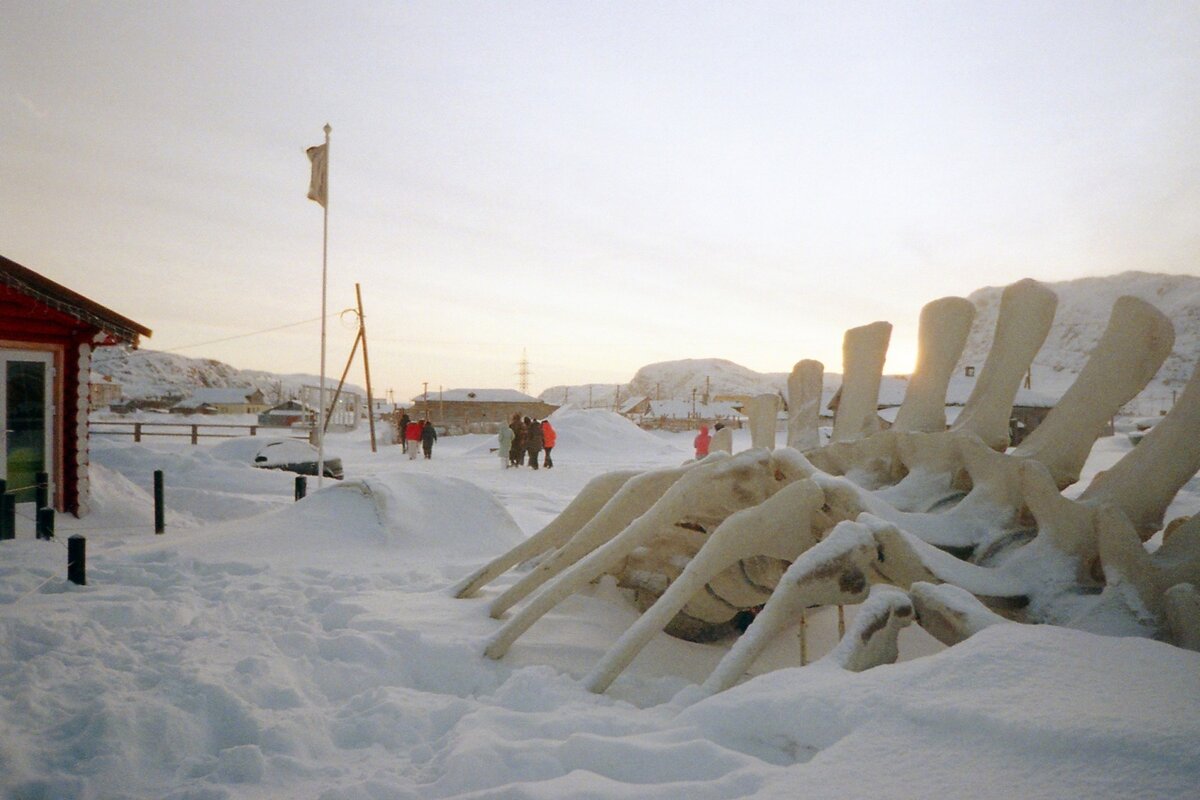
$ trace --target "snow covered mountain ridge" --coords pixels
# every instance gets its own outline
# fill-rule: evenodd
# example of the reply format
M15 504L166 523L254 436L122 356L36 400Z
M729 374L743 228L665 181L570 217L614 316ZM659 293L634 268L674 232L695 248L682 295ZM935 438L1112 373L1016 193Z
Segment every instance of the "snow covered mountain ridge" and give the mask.
M170 396L188 396L195 388L244 388L261 390L268 402L275 403L299 396L301 386L318 386L320 376L300 374L279 374L258 370L243 370L213 359L193 358L172 353L143 349L129 351L112 346L95 350L92 363L92 379L93 383L110 381L121 385L123 396L128 399L140 399ZM365 397L365 390L347 383L347 389ZM336 384L336 379L326 379L330 387Z
M1052 396L1061 395L1079 373L1106 326L1113 304L1121 295L1132 295L1153 304L1170 318L1177 333L1173 350L1153 381L1131 406L1132 413L1153 414L1170 407L1174 395L1190 377L1200 354L1200 277L1127 271L1117 275L1046 284L1060 299L1052 328L1032 367L1033 389ZM111 380L121 385L126 399L185 394L198 387L241 387L261 389L269 402L296 396L303 385L318 385L316 375L283 375L257 370L242 370L218 361L150 350L125 351L115 348L99 348L93 357L93 381ZM661 362L642 366L628 383L553 386L538 396L547 403L614 408L633 396L690 400L695 389L698 401L705 392L711 397L786 392L787 372L760 373L724 359L708 358ZM992 340L1002 287L984 287L968 296L978 311L959 366L983 364ZM889 400L902 395L903 380L887 380L883 389ZM840 375L827 372L826 387L830 392L840 384ZM349 389L365 396L363 388L351 385Z
M1175 329L1175 346L1153 381L1129 407L1133 413L1153 414L1170 407L1174 395L1190 378L1200 351L1200 277L1134 272L1045 284L1057 293L1059 300L1052 329L1032 365L1032 388L1050 396L1061 396L1080 372L1107 325L1113 304L1119 296L1128 295L1147 301L1167 315ZM639 369L629 383L572 387L556 386L539 395L545 402L562 403L564 398L586 405L589 394L595 405L613 407L632 396L689 399L693 390L713 396L781 393L786 396L787 372L760 373L723 359L690 359L649 364ZM1003 287L984 287L967 297L976 307L976 316L957 371L961 374L965 365L982 366L991 345ZM826 373L826 390L840 385L840 374ZM890 385L904 381L887 380L884 387L889 397L902 387Z

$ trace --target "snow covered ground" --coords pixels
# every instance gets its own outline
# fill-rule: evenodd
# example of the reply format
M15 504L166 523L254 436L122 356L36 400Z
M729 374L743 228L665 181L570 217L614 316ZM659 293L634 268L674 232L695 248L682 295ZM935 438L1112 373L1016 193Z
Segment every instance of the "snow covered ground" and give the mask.
M444 437L429 460L408 461L390 444L371 454L365 431L331 437L328 451L342 457L348 479L292 503L293 475L248 467L182 441L97 440L93 446L94 514L82 520L59 517L57 543L37 542L24 515L18 541L0 543L0 794L7 798L410 798L667 798L1187 797L1200 785L1200 655L1153 641L1111 638L1047 626L996 626L949 650L930 646L919 630L909 639L911 660L853 675L822 665L798 668L798 642L781 641L752 678L728 692L704 699L694 688L729 645L698 645L660 635L605 696L587 693L577 682L636 615L617 587L604 581L539 621L500 663L481 657L484 641L501 624L486 615L487 602L515 579L507 575L472 600L453 600L448 588L474 568L547 523L592 476L615 468L674 465L690 456L690 434L644 433L609 412L560 411L554 470L503 470L490 436ZM65 537L75 531L88 536L88 586L65 582ZM166 474L167 534L152 534L151 473ZM1086 475L1110 465L1131 444L1116 436L1097 446ZM1193 479L1170 515L1200 511L1200 485ZM818 623L812 647L818 657L833 641ZM748 446L748 431L737 432L736 447Z

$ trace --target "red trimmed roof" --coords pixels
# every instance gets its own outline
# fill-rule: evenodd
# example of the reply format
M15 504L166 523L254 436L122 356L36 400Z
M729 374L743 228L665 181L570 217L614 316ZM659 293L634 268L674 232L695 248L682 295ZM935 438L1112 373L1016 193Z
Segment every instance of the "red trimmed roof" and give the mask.
M140 335L149 337L153 334L150 329L91 300L7 258L0 256L0 283L13 288L59 311L93 326L115 338L136 346Z

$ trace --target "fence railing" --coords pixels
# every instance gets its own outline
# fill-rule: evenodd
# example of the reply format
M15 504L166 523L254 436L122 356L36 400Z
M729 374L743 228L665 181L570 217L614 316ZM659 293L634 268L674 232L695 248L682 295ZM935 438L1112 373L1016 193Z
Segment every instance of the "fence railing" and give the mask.
M98 435L132 436L135 442L141 442L143 437L158 436L189 437L192 445L198 444L200 438L232 438L245 435L256 436L260 428L296 439L307 439L309 435L308 430L250 424L226 423L194 423L103 421L94 420L89 424L90 434ZM224 432L228 429L235 429L240 432ZM220 429L215 433L208 429Z

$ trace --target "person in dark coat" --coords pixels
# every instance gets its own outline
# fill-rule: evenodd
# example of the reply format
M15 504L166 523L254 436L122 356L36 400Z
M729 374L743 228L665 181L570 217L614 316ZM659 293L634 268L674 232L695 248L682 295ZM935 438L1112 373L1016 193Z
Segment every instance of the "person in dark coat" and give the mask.
M525 452L525 428L519 413L514 413L509 426L513 433L513 438L510 450L510 464L513 466L519 466L523 464Z
M436 430L433 423L428 420L422 421L421 441L425 459L431 459L433 445L437 438Z
M407 452L407 446L406 432L408 424L411 420L407 412L402 412L397 425L397 437L402 445L402 452Z
M543 435L541 426L539 421L526 417L524 421L526 428L526 434L525 447L529 457L530 465L534 470L539 469L539 459L543 446Z

